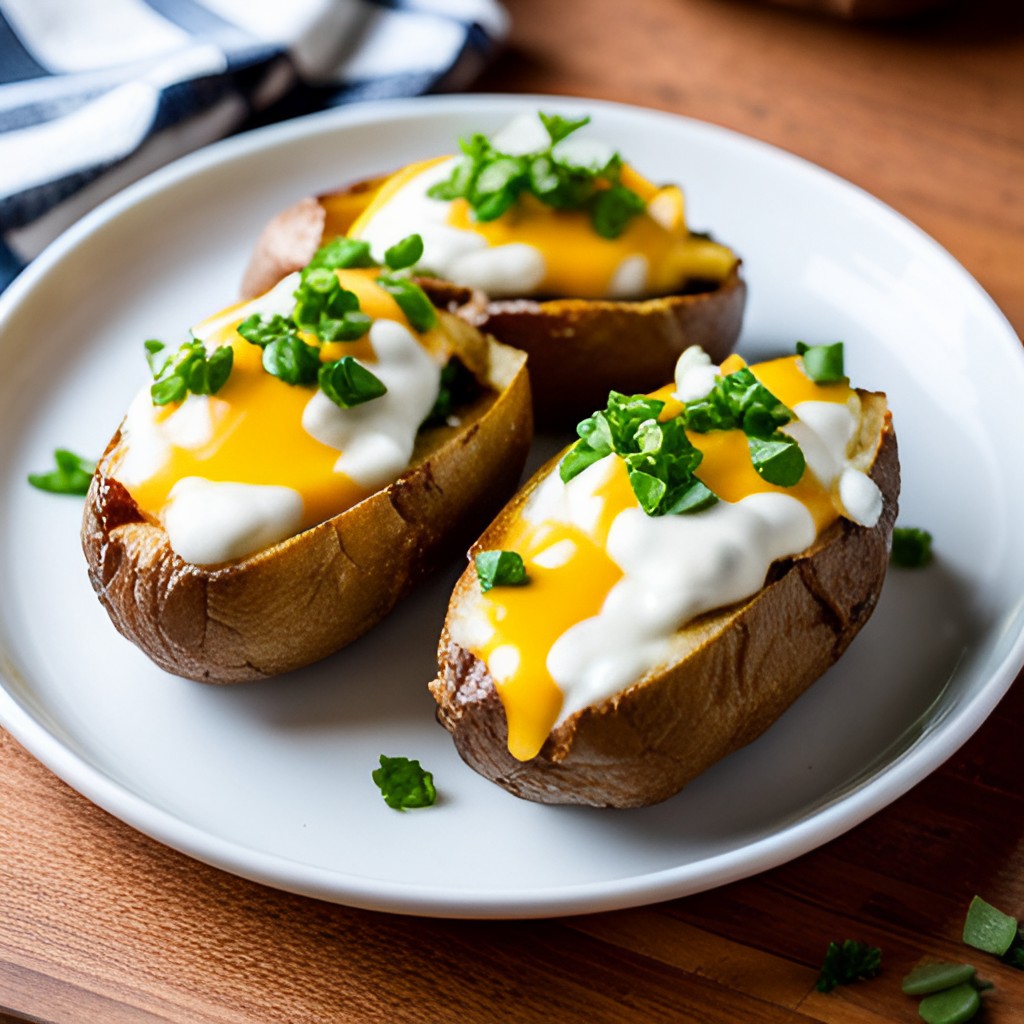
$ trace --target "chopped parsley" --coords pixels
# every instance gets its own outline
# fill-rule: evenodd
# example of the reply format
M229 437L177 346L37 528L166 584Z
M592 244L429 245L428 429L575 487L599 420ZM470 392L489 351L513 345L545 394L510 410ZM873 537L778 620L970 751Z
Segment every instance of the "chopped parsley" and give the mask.
M1024 938L1016 918L1006 914L976 895L970 903L964 924L962 938L965 944L1000 957L1013 966L1024 969Z
M796 348L806 374L813 381L820 384L843 382L846 378L844 370L844 347L842 342L826 345L810 346L803 342L797 342Z
M778 429L794 418L793 413L759 382L749 368L744 367L732 373L717 377L713 388L704 398L686 403L683 414L686 428L699 434L717 430L740 429L747 435L752 464L759 475L769 483L785 487L794 486L800 479L805 469L805 460L797 442Z
M920 568L932 563L934 556L932 549L932 536L927 530L911 527L897 527L893 530L890 560L893 565L903 568Z
M660 423L658 418L664 407L663 401L640 395L628 396L612 391L606 409L597 411L578 425L577 430L580 439L561 460L559 471L562 482L568 482L594 462L614 453L625 460L631 485L640 505L649 516L694 512L716 503L717 497L693 475L703 456L688 439L682 415Z
M380 767L371 772L373 781L379 788L387 805L392 808L401 811L411 808L432 806L436 800L436 791L431 773L423 769L419 761L401 757L379 756Z
M381 396L388 391L381 379L351 356L324 362L321 352L324 343L357 341L369 331L372 319L361 310L357 294L343 287L336 273L337 269L379 267L371 256L369 242L341 237L322 246L300 274L290 315L256 313L243 320L235 329L242 338L262 349L263 370L292 386L317 384L327 397L342 408L350 408ZM145 342L146 356L155 379L150 391L155 405L181 401L189 394L215 394L226 382L233 367L233 348L225 344L208 353L203 343L194 337L171 356L162 356L165 346L154 338ZM384 272L377 279L379 286L393 296L415 330L423 332L436 325L436 311L421 287L406 274L423 254L422 238L414 233L386 250Z
M319 386L328 398L341 408L349 408L368 402L385 394L388 390L381 380L353 357L345 356L338 360L321 364L319 370Z
M38 489L54 493L80 496L84 496L88 491L96 463L65 449L56 449L54 453L55 469L42 473L30 473L27 478L29 483Z
M548 137L548 145L528 154L505 153L496 148L487 136L476 133L460 140L461 155L448 178L427 190L430 197L445 201L466 199L476 222L496 220L513 207L522 195L527 194L557 210L587 210L594 231L603 238L619 238L632 218L645 211L646 203L637 193L621 184L622 159L617 152L599 163L576 161L569 150L559 150L558 144L589 123L590 117L574 119L538 113Z
M480 386L474 375L458 358L453 356L441 370L439 391L433 407L424 421L423 426L442 424L448 421L456 407L467 404L476 398L480 391Z
M497 586L519 586L527 584L529 580L522 557L515 551L497 550L479 552L474 559L475 566L481 591L485 593Z
M230 375L233 364L233 351L230 346L220 346L208 353L203 342L193 337L191 341L183 343L178 350L161 361L158 357L164 350L163 344L153 338L145 342L146 357L155 378L150 390L153 403L159 406L181 401L190 393L201 395L214 395L221 389Z
M842 944L830 941L816 985L818 991L829 992L841 985L849 984L859 980L873 978L881 971L881 948L871 946L859 941L847 939Z

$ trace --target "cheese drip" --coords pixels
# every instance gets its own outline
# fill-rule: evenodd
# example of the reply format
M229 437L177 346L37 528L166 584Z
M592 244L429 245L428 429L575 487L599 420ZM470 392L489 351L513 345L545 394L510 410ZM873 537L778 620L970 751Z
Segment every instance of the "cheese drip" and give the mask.
M155 407L146 385L135 398L122 425L119 445L106 457L104 472L124 484L146 518L166 528L172 548L187 561L206 565L239 558L335 516L396 478L409 461L419 425L437 400L445 341L415 333L394 298L376 284L374 270L338 270L341 285L358 296L361 309L373 320L369 332L357 341L325 343L321 348L322 362L352 355L376 374L388 388L388 394L351 409L338 408L314 385L289 385L262 369L262 349L242 338L235 328L252 313L289 315L299 275L291 275L259 300L229 308L197 325L193 332L211 350L223 344L233 347L233 369L225 385L213 396L189 394L182 402Z
M734 254L722 245L691 235L686 225L683 194L677 186L657 187L627 166L622 169L621 182L648 203L645 212L630 219L620 237L608 240L595 232L587 211L555 210L526 193L502 216L490 222L475 222L467 200L442 201L428 197L427 189L450 176L456 158L444 157L407 166L387 180L349 229L350 236L370 241L375 258L382 259L385 250L413 231L422 235L425 248L421 266L450 281L480 289L494 298L537 295L585 298L637 298L674 293L692 279L722 281L737 263Z
M846 383L819 385L808 379L796 357L757 364L750 369L799 419L790 426L806 451L809 436L821 447L794 488L767 484L752 467L745 435L739 430L687 434L704 457L695 474L721 498L715 506L693 515L647 517L637 505L623 460L608 455L564 485L555 471L540 484L509 530L501 546L521 553L531 582L523 588L497 587L477 598L487 625L474 636L465 625L467 645L488 665L507 714L510 752L521 761L535 756L554 727L575 712L621 692L666 658L670 636L695 616L748 597L762 587L767 570L774 559L800 552L844 511L838 484L847 470L846 453L859 419L859 399ZM653 396L666 401L663 420L682 409L669 387ZM724 375L745 364L733 356L720 369ZM808 428L808 420L827 424L822 435Z

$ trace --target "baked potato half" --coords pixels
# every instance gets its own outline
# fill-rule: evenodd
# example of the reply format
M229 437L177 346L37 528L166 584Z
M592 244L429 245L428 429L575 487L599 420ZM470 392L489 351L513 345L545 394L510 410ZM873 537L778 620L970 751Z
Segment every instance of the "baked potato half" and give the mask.
M608 696L564 711L533 756L511 754L508 701L490 667L498 658L486 645L480 581L471 556L506 549L520 540L516 523L558 466L557 459L538 472L472 547L470 564L454 590L439 646L439 673L430 686L438 705L438 720L449 731L462 758L477 771L519 797L545 803L624 807L650 805L672 796L712 764L759 736L841 655L874 610L884 580L899 491L897 444L884 394L859 392L860 418L849 452L851 461L876 484L881 497L881 511L871 526L836 517L804 551L771 560L763 585L748 597L700 613L672 632L637 677ZM672 565L654 563L654 572L669 573ZM524 603L532 583L517 589ZM590 633L591 642L602 642L597 631ZM532 658L533 670L546 663ZM517 709L519 719L532 711Z
M115 434L100 462L86 499L81 538L92 585L118 630L167 671L204 682L233 683L280 674L320 659L350 643L383 618L420 578L464 548L517 485L532 435L531 404L523 354L481 335L462 319L441 311L437 330L476 380L475 396L446 419L418 431L410 460L397 479L330 518L245 557L218 564L193 564L173 551L164 526L142 510L117 475L115 457L121 445L121 431Z
M740 332L746 295L738 258L723 246L685 229L682 193L673 187L658 189L627 167L617 165L611 184L604 180L597 192L631 195L641 208L660 204L662 225L653 215L635 218L649 222L635 240L619 249L614 231L631 230L619 222L596 233L578 209L550 209L529 194L520 194L509 212L485 223L456 210L459 229L431 222L431 210L408 209L412 231L440 230L435 247L428 237L425 264L437 276L485 293L485 302L460 309L480 329L528 353L535 413L544 424L563 427L605 400L609 390L648 391L669 377L682 350L697 344L719 361L733 349ZM273 218L261 233L242 281L243 296L258 294L307 260L328 239L351 232L354 237L387 236L392 227L376 228L389 203L409 208L406 192L420 181L426 186L449 165L434 160L354 184L333 193L303 199ZM500 267L492 247L487 269L467 266L466 237L483 244L479 235L495 228L487 244L518 254ZM526 250L547 245L547 266L573 264L572 271L535 276ZM515 291L520 272L533 282L529 290ZM576 188L584 172L573 169L567 186ZM458 250L458 257L438 256L439 264L431 264L431 253L446 253ZM588 265L592 250L598 251L592 272ZM587 279L609 276L600 287ZM573 291L585 282L592 291ZM425 228L413 222L425 216Z

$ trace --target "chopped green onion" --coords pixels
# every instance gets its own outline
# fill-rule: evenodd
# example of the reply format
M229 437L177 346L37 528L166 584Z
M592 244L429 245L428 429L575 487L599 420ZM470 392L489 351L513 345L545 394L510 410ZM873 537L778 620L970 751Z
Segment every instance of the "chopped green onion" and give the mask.
M453 356L441 370L438 395L433 407L422 425L427 426L444 423L457 407L467 404L477 397L480 391L480 385L475 377L458 358Z
M1018 924L1016 919L1004 913L977 896L973 897L967 913L962 936L964 943L978 949L1001 957L1008 952L1017 937Z
M474 562L480 586L482 592L487 592L496 586L515 586L524 585L530 581L520 554L513 551L491 550L478 553L474 558Z
M957 985L969 982L975 977L976 971L972 964L960 963L935 962L919 965L903 978L902 991L908 995L927 995L947 989Z
M66 449L56 449L54 453L55 469L42 473L30 473L27 478L30 485L38 489L53 493L81 496L87 494L97 464Z
M320 388L331 401L343 408L351 408L375 399L387 393L387 389L383 382L352 356L346 356L336 361L323 364L320 368L318 378Z
M975 1017L981 1006L981 1000L977 989L969 983L964 983L927 996L919 1004L919 1016L928 1024L964 1024Z
M661 423L659 418L665 403L642 395L627 396L611 391L607 407L579 423L577 430L580 439L560 461L559 472L562 482L568 482L595 462L613 453L621 457L626 463L631 485L641 507L648 515L685 514L698 511L716 502L718 498L693 475L703 456L688 439L683 416L678 416Z
M387 805L394 809L402 811L406 809L432 806L436 801L436 791L431 773L423 769L419 761L402 757L391 757L380 755L380 767L371 773L371 777L380 790Z
M249 342L262 348L274 341L285 337L297 335L298 329L295 323L290 317L286 317L276 314L267 317L257 313L251 315L241 322L236 329L238 334Z
M164 351L165 347L164 343L156 339L149 339L144 342L147 362L151 372L154 377L158 376L162 370L166 362L166 357L158 361L157 356Z
M324 268L329 270L373 267L377 265L372 257L370 244L362 240L342 237L333 240L320 247L308 265L308 268Z
M384 255L385 265L392 271L398 270L414 266L422 257L424 248L422 237L418 234L411 234L387 249Z
M410 279L396 276L382 276L377 279L378 285L393 296L414 329L422 333L434 327L437 321L436 311L423 289Z
M892 536L892 546L890 559L893 565L903 568L918 568L926 566L933 560L932 536L928 531L911 527L895 527Z
M618 238L623 232L632 218L644 212L646 205L639 195L622 185L615 185L610 188L598 192L590 208L591 223L596 233L602 237L610 240Z
M876 976L881 968L881 950L859 941L846 939L841 945L834 942L829 943L816 987L818 991L828 992L841 985Z
M289 335L275 339L263 349L262 366L268 373L291 385L303 385L316 381L321 364L319 351L316 347L309 345L296 335Z
M444 201L466 199L477 222L493 221L511 209L523 194L529 194L555 209L588 211L594 229L600 236L611 239L619 237L632 219L647 208L641 196L619 183L623 160L615 153L602 166L576 164L570 155L554 148L559 143L590 122L589 117L570 119L541 112L539 116L548 136L548 145L528 154L505 153L495 148L486 136L476 133L459 141L463 156L455 163L451 176L428 189L427 196Z
M547 114L539 111L538 116L545 128L553 145L589 124L591 119L588 115L580 118L566 118L556 114Z
M826 345L811 346L799 341L796 347L806 373L811 380L819 384L834 383L846 380L844 369L844 347L842 342Z
M184 400L189 392L199 395L215 395L228 380L233 366L233 349L227 345L217 347L212 353L208 354L202 341L194 339L181 345L178 351L164 361L157 372L157 377L150 389L152 402L159 406ZM152 367L156 365L155 357L159 351L155 339L150 339L145 346Z
M805 460L802 452L795 440L781 433L778 433L769 438L751 436L747 438L752 464L757 473L767 482L781 487L793 487L801 478L805 469Z

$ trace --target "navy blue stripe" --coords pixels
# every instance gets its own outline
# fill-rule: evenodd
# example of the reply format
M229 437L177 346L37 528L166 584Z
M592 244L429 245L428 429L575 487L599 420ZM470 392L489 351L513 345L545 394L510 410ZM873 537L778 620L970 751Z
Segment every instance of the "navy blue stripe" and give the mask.
M24 268L24 264L15 256L13 252L4 241L0 238L0 291L7 287L20 272Z
M99 87L79 92L71 93L51 99L30 102L5 110L0 110L0 133L14 131L47 123L68 115L108 91L106 87Z
M173 23L193 36L211 40L226 48L245 46L254 42L254 38L242 28L220 16L195 0L146 0L148 6L168 21Z
M0 84L42 77L49 74L48 70L35 59L16 34L4 15L0 13L0 67Z

